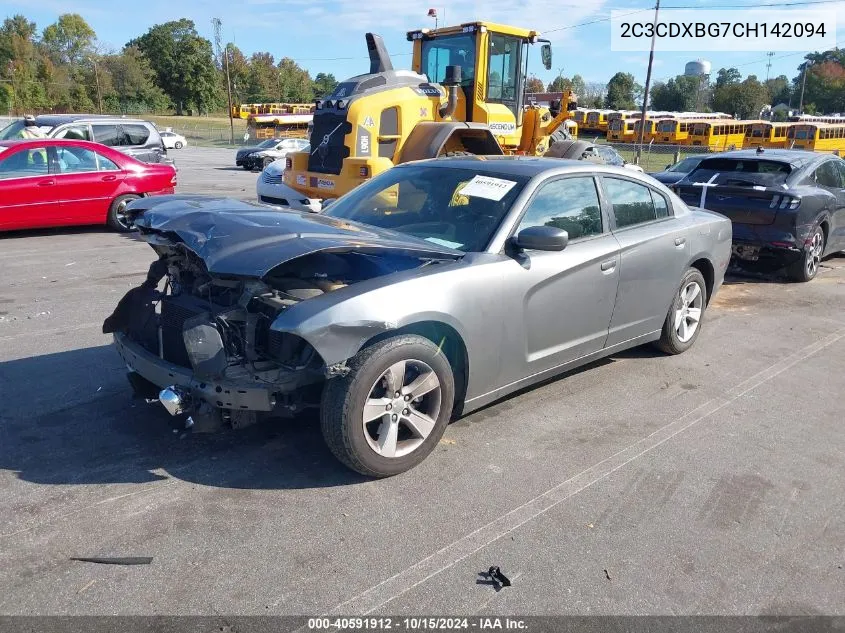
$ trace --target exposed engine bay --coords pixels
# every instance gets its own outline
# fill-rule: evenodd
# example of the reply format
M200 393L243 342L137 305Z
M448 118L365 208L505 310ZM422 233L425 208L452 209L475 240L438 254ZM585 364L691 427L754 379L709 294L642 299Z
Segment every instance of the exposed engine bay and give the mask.
M102 326L105 333L121 332L148 352L173 365L191 369L197 380L256 383L265 390L272 384L274 411L281 414L291 413L307 405L307 386L319 384L331 374L313 347L303 339L293 334L273 330L271 325L279 314L297 304L369 279L427 265L434 260L404 254L318 251L280 264L260 278L210 274L203 260L183 243L158 234L144 236L160 257L151 264L145 283L127 293ZM222 396L214 403L223 410L239 406Z

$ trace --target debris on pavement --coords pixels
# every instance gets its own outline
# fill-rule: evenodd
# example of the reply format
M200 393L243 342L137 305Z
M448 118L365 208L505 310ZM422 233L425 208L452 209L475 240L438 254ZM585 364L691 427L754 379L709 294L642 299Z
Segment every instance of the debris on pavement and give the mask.
M83 593L92 586L96 583L96 580L91 580L85 585L77 591L77 594L81 594Z
M607 580L612 580L607 569L605 569L603 570Z
M121 565L149 565L154 558L141 556L142 557L71 557L70 560L82 562L87 562L100 564Z
M484 584L491 585L498 592L504 587L512 586L509 578L502 573L500 567L496 566L492 566L485 572L479 572L478 576L482 577L476 581L476 584Z

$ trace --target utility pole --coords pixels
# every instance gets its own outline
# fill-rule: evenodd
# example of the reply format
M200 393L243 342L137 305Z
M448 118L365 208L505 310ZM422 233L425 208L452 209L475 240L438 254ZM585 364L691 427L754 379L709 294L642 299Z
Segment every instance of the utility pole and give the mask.
M802 76L802 83L799 103L798 110L800 114L803 114L803 106L805 89L807 69L813 62L807 61L804 65Z
M643 98L642 111L639 134L639 145L637 151L637 164L641 155L641 150L644 139L645 121L648 103L649 92L652 72L658 17L660 0L656 0L655 9L653 31L651 43Z
M215 46L217 50L218 58L218 62L221 62L220 58L221 54L225 55L224 59L221 64L225 71L227 94L228 113L230 125L230 144L234 145L233 109L229 68L229 48L227 43L224 51L221 50L222 40L222 21L218 18L213 18L212 22L214 29Z
M766 66L766 82L768 82L770 74L770 69L772 64L771 60L775 53L773 52L767 52L766 54L768 58L768 60Z

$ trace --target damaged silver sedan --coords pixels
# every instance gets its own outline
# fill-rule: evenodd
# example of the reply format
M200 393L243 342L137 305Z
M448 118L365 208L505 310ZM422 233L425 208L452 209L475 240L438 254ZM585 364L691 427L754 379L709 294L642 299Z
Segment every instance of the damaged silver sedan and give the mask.
M319 407L322 431L330 450L348 467L371 476L390 476L412 468L432 452L450 420L541 380L627 348L655 341L665 353L682 353L696 341L707 304L722 282L731 247L731 223L720 215L687 206L658 182L627 169L554 159L465 157L409 163L389 170L327 206L321 214L272 209L232 200L178 196L138 201L132 210L140 235L158 254L143 285L128 292L104 324L130 370L129 379L138 395L157 400L196 431L245 426L265 416L294 416L307 407Z

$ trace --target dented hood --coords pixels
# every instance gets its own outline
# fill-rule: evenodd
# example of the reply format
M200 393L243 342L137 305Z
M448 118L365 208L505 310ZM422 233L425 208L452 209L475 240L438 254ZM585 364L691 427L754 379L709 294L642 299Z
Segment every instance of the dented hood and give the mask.
M406 254L421 257L457 259L463 256L463 252L390 230L313 213L274 210L258 205L232 199L175 197L169 200L163 199L145 209L134 222L143 235L158 234L174 237L203 259L210 273L261 278L278 265L315 252L351 252Z

